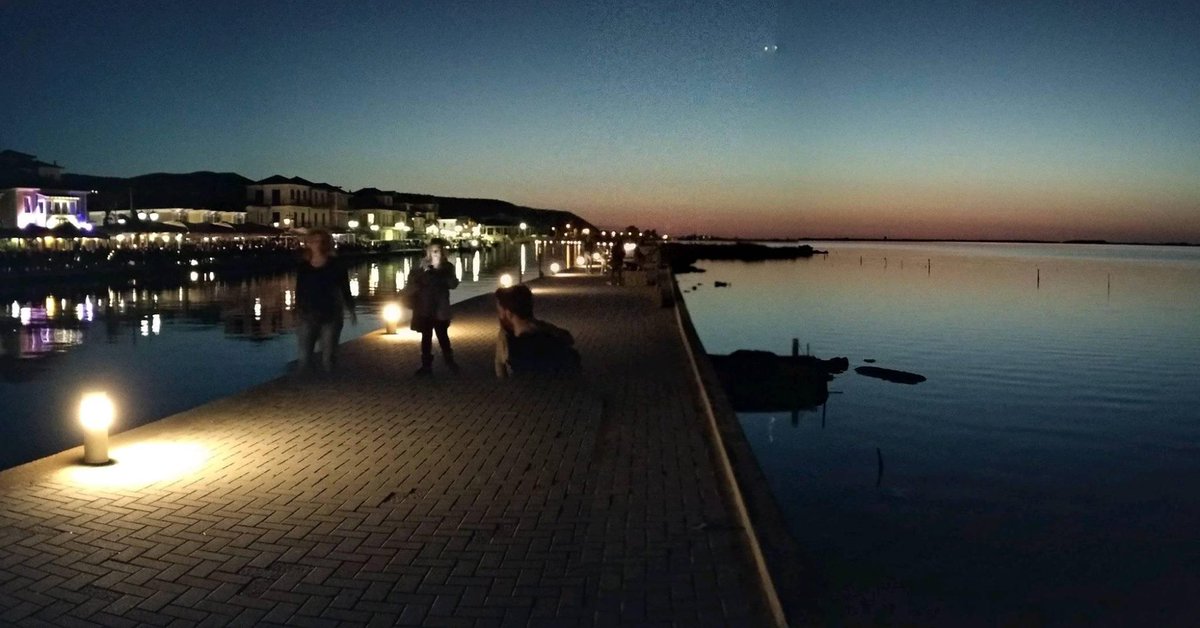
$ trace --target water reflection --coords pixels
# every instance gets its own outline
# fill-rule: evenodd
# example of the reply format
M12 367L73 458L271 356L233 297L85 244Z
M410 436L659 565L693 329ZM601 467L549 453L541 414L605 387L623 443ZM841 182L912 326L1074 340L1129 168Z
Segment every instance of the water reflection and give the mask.
M40 294L0 294L6 306L0 335L0 379L17 382L43 371L32 363L68 351L83 344L89 327L96 324L101 334L91 340L120 344L124 338L133 343L164 334L164 320L175 326L218 325L226 337L237 340L268 341L291 332L296 326L294 279L289 273L226 281L218 280L213 273L200 274L193 271L184 285L150 287L138 285L136 280L120 286L65 286ZM350 292L359 299L362 309L369 312L373 304L392 298L402 290L415 261L411 256L356 266L350 269ZM509 251L477 251L470 253L471 282L479 282L487 269L513 253ZM465 262L460 255L452 259L460 278ZM361 284L366 276L366 292Z
M681 285L704 284L686 295L689 311L708 352L723 354L745 348L787 354L792 337L821 357L848 356L852 367L867 364L919 372L929 381L907 386L845 372L831 382L830 398L817 411L743 413L738 416L756 457L811 564L817 623L977 624L1011 617L1018 623L1135 623L1154 609L1188 609L1196 595L1194 527L1200 520L1200 387L1200 249L1145 247L925 244L880 245L830 242L816 245L830 255L796 262L702 262L708 273L680 276ZM1030 613L1016 619L1012 608Z

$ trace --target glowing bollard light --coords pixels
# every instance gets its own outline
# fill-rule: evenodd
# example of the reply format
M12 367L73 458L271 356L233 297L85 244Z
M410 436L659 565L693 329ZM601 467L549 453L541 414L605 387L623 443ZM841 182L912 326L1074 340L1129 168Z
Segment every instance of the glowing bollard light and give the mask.
M513 284L513 279L512 275L508 273L505 273L499 276L499 283L502 288L510 288Z
M110 463L108 452L109 438L109 429L113 421L115 412L113 404L105 392L91 392L84 395L80 404L79 415L80 421L84 429L84 464L101 465Z
M558 274L561 270L561 265L557 262L553 262L550 266L550 270L552 274Z
M383 307L382 316L385 323L385 330L387 334L396 334L401 317L401 309L399 305L395 303L389 303Z

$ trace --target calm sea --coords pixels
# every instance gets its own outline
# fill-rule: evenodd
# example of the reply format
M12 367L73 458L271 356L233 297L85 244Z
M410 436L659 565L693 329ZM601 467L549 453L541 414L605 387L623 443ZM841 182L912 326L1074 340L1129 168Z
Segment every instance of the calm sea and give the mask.
M59 286L10 283L0 288L0 470L82 444L75 412L81 395L88 390L107 390L117 406L120 431L150 422L284 375L295 356L294 275L284 274L237 279L196 272L184 281L150 286L131 281L116 285L75 283ZM416 257L360 263L350 267L351 288L358 298L358 326L344 325L343 342L381 328L379 313L385 302L393 301ZM498 268L515 274L520 264L518 249L462 253L456 264L462 284L450 294L454 302L495 290ZM529 271L537 273L529 253ZM420 358L413 354L414 370Z
M741 422L805 556L813 616L835 623L998 624L1181 624L1195 622L1200 599L1200 249L1132 246L970 244L888 244L831 242L813 244L830 254L805 260L760 263L700 262L708 273L680 276L687 304L707 351L720 354L743 348L789 352L792 337L821 357L848 356L852 369L832 382L827 406L793 416L788 412L740 415ZM867 358L879 366L921 373L929 379L915 386L891 383L854 374Z

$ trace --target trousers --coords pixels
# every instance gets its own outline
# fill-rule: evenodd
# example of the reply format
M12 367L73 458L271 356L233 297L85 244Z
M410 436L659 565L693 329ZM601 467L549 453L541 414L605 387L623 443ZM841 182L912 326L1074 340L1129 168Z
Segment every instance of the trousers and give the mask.
M319 321L301 320L296 331L299 351L297 365L297 370L303 372L309 370L312 365L314 350L319 345L321 356L321 367L324 372L331 373L335 363L338 344L343 324L341 320L333 321Z
M422 331L421 342L421 348L422 366L428 366L432 365L433 358L432 353L432 336L436 334L443 357L447 363L453 363L453 353L448 334L449 321L432 321L431 325L427 327Z

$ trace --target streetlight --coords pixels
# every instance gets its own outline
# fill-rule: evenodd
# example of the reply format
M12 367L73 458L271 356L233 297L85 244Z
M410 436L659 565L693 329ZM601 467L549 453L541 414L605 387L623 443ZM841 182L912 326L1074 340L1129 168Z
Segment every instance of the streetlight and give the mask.
M550 270L552 274L558 274L561 269L561 265L557 262L553 262L550 266Z
M351 229L357 229L359 226L359 221L355 220L349 220L347 223L348 228Z
M115 410L112 402L105 392L91 392L83 395L79 410L79 418L84 430L84 463L91 465L103 465L111 462L108 453L109 436L108 431L113 421Z
M513 278L511 274L507 273L503 273L499 278L499 283L502 288L510 288L513 284Z

